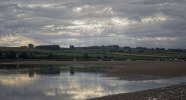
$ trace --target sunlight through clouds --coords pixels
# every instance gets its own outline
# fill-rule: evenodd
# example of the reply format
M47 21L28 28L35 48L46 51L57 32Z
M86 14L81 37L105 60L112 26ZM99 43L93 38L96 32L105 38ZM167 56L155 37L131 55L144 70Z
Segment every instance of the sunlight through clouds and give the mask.
M147 24L152 24L158 22L163 22L167 20L168 18L164 16L157 16L153 17L149 17L143 18L142 17L141 22Z
M30 43L38 44L37 40L34 40L30 38L18 35L9 35L7 36L1 36L0 39L0 45L3 46L7 46L8 45L13 47L20 46L24 46L29 44Z

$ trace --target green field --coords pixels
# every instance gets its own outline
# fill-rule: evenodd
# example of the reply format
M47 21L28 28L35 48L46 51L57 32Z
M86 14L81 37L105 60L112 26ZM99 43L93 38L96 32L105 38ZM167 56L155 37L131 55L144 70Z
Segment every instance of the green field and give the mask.
M186 53L184 52L166 52L168 51L156 52L148 51L142 52L138 52L112 51L105 51L99 50L95 51L91 50L72 50L68 49L64 50L62 49L53 51L51 50L41 50L37 49L19 48L1 48L0 51L0 56L1 60L8 59L14 59L18 60L29 59L45 59L64 60L74 60L72 59L81 60L170 60L174 59L183 60L186 58Z

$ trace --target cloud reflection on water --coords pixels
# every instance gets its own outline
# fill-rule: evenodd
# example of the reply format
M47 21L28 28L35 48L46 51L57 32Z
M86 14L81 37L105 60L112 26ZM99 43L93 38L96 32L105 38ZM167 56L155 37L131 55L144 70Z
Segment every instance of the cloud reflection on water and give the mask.
M6 76L8 75L4 76L6 75L0 75L0 83L1 85L12 86L17 86L15 87L19 86L22 86L27 85L32 82L34 82L35 78L32 77L32 78L27 74L14 74L10 75Z
M132 81L120 80L116 78L110 77L105 77L101 74L97 73L83 72L77 72L73 75L70 74L70 72L60 72L59 74L55 74L59 72L53 69L53 71L52 72L48 72L49 70L45 71L41 71L32 75L30 73L24 74L0 74L0 94L1 100L12 100L12 98L15 100L83 100L88 98L92 98L104 96L113 94L124 93L141 90L160 87L177 84L182 82L186 82L186 77L182 77L178 78L161 80L156 80L136 81Z

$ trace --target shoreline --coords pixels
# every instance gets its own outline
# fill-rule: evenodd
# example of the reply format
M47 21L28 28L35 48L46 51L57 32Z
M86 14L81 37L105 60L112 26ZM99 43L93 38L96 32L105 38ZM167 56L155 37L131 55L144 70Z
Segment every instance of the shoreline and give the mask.
M111 95L95 98L89 99L87 100L185 100L186 98L186 93L185 95L186 89L186 83L180 83L182 84L174 85L162 88L151 89L139 91L127 93L123 93L119 94Z
M1 61L0 65L41 65L93 65L101 67L101 66L105 66L108 67L104 70L104 74L107 76L112 77L119 77L120 79L131 80L150 80L157 79L172 78L182 76L186 76L186 62L177 61L173 62L167 61L15 61L13 62L8 62L2 63Z
M129 66L139 64L159 63L185 63L186 65L186 61L165 61L149 60L145 60L129 61L66 61L50 60L7 60L3 61L5 60L0 60L0 65L3 64L67 64L71 63L76 64L96 64L107 65L109 64L114 65L112 64L119 65L123 65L123 64L128 66L129 64ZM134 64L135 63L137 64Z

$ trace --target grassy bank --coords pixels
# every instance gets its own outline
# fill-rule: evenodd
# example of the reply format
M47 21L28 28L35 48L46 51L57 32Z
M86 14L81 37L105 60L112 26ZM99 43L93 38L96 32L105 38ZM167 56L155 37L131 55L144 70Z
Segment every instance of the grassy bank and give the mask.
M83 50L69 49L51 50L42 50L31 48L33 49L25 48L0 48L0 60L7 60L5 59L12 60L35 60L47 60L45 59L52 60L71 61L75 59L79 61L95 61L100 60L107 61L118 60L116 61L133 60L160 60L164 61L166 60L171 61L176 59L177 60L185 60L186 58L186 52L181 52L165 51L167 50L161 51L146 51L142 52L136 51L132 51L130 52L122 50L117 50L117 49L113 51L111 50Z

